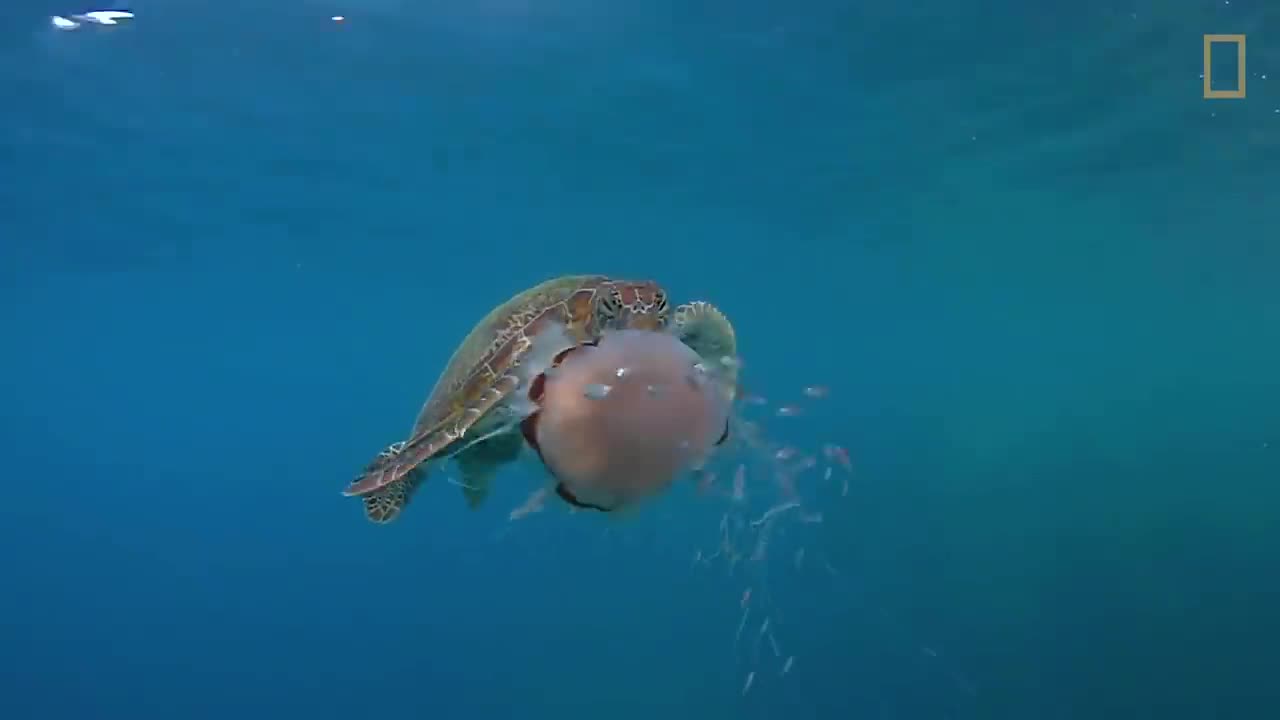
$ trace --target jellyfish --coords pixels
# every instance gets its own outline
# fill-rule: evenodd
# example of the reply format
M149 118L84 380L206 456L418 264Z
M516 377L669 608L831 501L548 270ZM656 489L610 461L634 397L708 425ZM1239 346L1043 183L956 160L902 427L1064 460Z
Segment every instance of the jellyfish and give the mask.
M705 366L699 355L670 333L642 330L624 330L605 334L597 343L579 346L561 354L551 368L533 383L529 396L536 409L522 422L522 433L552 477L557 495L573 506L608 512L628 507L661 493L680 477L700 467L727 436L732 395L730 388Z

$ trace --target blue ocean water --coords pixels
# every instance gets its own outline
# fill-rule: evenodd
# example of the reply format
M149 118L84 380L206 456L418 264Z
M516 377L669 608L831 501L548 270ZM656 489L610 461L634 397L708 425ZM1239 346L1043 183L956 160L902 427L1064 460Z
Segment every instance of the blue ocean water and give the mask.
M56 32L48 16L84 10L51 0L17 0L0 14L0 441L7 491L0 507L0 718L435 717L955 718L1271 717L1279 700L1273 674L1280 594L1280 380L1280 202L1280 6L1260 0L868 3L311 0L276 4L138 0L131 24ZM711 299L735 320L751 390L778 399L819 383L832 391L809 415L766 427L796 442L846 446L856 467L849 495L822 498L823 521L805 535L808 566L780 556L766 578L782 653L734 648L745 580L689 561L716 533L703 499L678 491L626 522L547 511L514 524L506 517L542 480L528 465L504 473L491 501L473 513L447 482L430 482L399 522L375 527L339 491L376 451L404 433L454 346L491 306L556 274L597 273L659 279L677 300ZM1204 100L1201 86L1203 33L1246 33L1246 99ZM1212 58L1215 84L1237 72L1229 47Z

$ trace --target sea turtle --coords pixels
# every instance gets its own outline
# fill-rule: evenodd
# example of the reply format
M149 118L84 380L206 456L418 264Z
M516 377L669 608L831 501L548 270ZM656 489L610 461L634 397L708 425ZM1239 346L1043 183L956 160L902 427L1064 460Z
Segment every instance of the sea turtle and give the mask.
M471 507L479 506L487 494L488 485L497 467L519 455L523 442L517 428L525 399L515 392L548 366L556 353L598 338L604 330L623 327L659 330L666 326L668 307L666 292L653 281L615 280L599 275L557 277L524 291L492 310L467 336L451 358L420 411L409 437L382 450L344 491L344 495L362 497L367 519L380 524L395 520L426 477L426 462L443 457L454 457L459 465L462 486Z

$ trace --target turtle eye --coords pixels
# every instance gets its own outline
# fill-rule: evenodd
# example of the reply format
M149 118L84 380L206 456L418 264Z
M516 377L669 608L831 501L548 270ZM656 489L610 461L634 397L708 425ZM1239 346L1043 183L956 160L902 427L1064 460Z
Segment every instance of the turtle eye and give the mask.
M668 309L668 300L665 291L658 289L654 295L654 309L657 314L661 315L665 315Z
M622 308L621 295L615 288L610 288L609 292L600 299L599 306L599 314L602 319L608 321L614 320L620 316Z

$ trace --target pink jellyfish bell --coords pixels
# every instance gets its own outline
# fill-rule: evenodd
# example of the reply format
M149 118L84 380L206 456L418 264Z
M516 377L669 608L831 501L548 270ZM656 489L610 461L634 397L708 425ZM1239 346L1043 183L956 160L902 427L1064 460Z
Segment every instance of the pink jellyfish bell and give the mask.
M556 483L556 494L574 506L611 512L662 492L682 473L699 467L727 436L732 397L730 386L705 366L701 357L674 335L656 331L624 330L605 334L598 343L576 347L558 356L556 364L532 384L530 398L538 408L521 425L526 440L538 453Z

